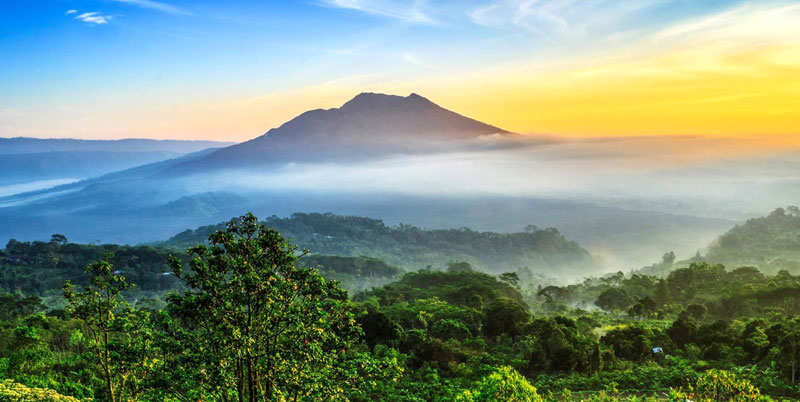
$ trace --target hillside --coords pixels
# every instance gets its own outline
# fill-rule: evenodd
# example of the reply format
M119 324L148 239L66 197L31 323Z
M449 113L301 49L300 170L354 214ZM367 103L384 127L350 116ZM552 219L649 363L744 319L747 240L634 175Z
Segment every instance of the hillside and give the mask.
M738 225L723 235L711 245L703 259L710 262L723 264L729 267L752 266L769 273L775 273L781 270L787 270L793 273L800 273L800 211L797 207L778 208L768 216L749 220L744 225Z
M510 271L520 267L527 267L534 271L564 277L576 277L600 269L589 252L576 243L568 240L555 229L532 229L526 232L503 234L488 232L478 232L467 229L439 230L426 230L407 225L387 226L380 220L360 217L313 213L297 213L288 218L271 217L264 221L266 225L276 229L297 244L313 253L346 256L365 256L378 258L389 264L409 270L415 270L429 266L441 268L454 261L466 261L478 268L496 273ZM219 224L185 231L158 245L163 247L184 248L204 242L213 231L223 229L225 225Z

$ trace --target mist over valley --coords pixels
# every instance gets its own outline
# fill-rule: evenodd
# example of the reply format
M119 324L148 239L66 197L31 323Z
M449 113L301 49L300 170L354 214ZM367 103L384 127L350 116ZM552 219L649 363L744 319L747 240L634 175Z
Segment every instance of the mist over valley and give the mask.
M775 152L754 154L742 150L742 140L709 138L700 136L569 139L551 136L514 134L444 109L419 95L401 96L365 93L344 104L340 109L309 111L251 141L178 155L162 156L163 160L46 189L4 195L0 200L0 213L5 223L0 230L0 241L44 239L56 231L80 242L147 243L165 239L180 231L223 221L249 210L261 216L288 216L296 212L323 212L379 218L389 225L408 224L427 229L469 228L476 231L506 233L522 232L528 226L556 229L594 254L599 266L587 267L587 273L635 269L658 260L666 250L687 258L704 249L720 234L744 220L770 212L776 205L789 205L796 194L793 154ZM119 159L110 154L95 162L98 171L113 169ZM203 144L176 142L172 150L193 151ZM29 144L25 156L40 150ZM19 177L12 170L5 170L5 177ZM79 149L74 157L85 158Z

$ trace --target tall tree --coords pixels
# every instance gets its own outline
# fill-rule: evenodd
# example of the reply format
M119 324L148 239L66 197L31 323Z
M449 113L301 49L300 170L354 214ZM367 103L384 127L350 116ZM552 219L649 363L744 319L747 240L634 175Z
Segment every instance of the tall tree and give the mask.
M146 313L136 313L132 311L122 297L121 293L132 286L122 275L117 275L110 261L112 257L109 253L103 260L89 264L86 269L89 285L78 292L68 280L63 287L63 293L69 304L69 311L84 323L84 329L95 361L100 369L100 376L105 384L104 397L110 402L135 400L136 386L141 380L145 365L145 357L149 350L147 337L143 335L148 329Z
M347 294L336 282L326 282L315 268L297 268L298 250L276 231L259 224L255 216L249 214L230 222L226 230L210 235L210 245L199 245L188 250L192 257L188 271L184 271L182 262L173 258L170 263L176 275L186 283L188 290L170 298L171 308L182 320L184 345L178 349L188 350L189 356L180 358L198 366L194 371L206 375L200 388L192 387L174 390L184 398L196 400L200 391L206 394L202 397L226 401L233 399L240 401L300 401L347 400L346 392L368 383L371 377L365 370L380 376L382 366L355 352L362 331L355 321Z

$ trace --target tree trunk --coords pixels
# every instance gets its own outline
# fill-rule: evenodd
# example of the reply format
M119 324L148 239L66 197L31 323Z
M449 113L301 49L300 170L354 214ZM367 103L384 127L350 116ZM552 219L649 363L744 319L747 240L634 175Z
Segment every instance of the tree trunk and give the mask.
M110 402L116 402L116 399L109 366L110 365L109 344L109 334L108 330L104 330L104 362L103 367L105 375L107 389L109 394Z
M244 402L244 386L243 371L242 360L239 356L236 359L236 379L237 377L236 383L238 399L239 402Z
M248 351L247 357L248 371L248 379L249 401L252 402L257 402L257 399L255 383L255 376L253 363L254 362Z

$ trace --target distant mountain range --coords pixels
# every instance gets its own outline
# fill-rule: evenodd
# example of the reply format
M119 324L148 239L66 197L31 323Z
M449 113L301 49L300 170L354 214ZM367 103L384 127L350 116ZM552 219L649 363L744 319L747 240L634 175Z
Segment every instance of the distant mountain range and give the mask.
M31 154L55 152L161 152L177 154L184 154L210 148L216 148L230 145L234 142L201 141L191 140L163 140L141 139L99 140L69 139L45 139L22 137L14 137L10 138L0 138L0 154Z
M72 179L77 180L101 175L172 158L210 148L224 147L233 144L228 142L133 139L113 140L41 139L18 137L14 138L0 138L0 186L15 185L39 181L48 181L56 179Z

